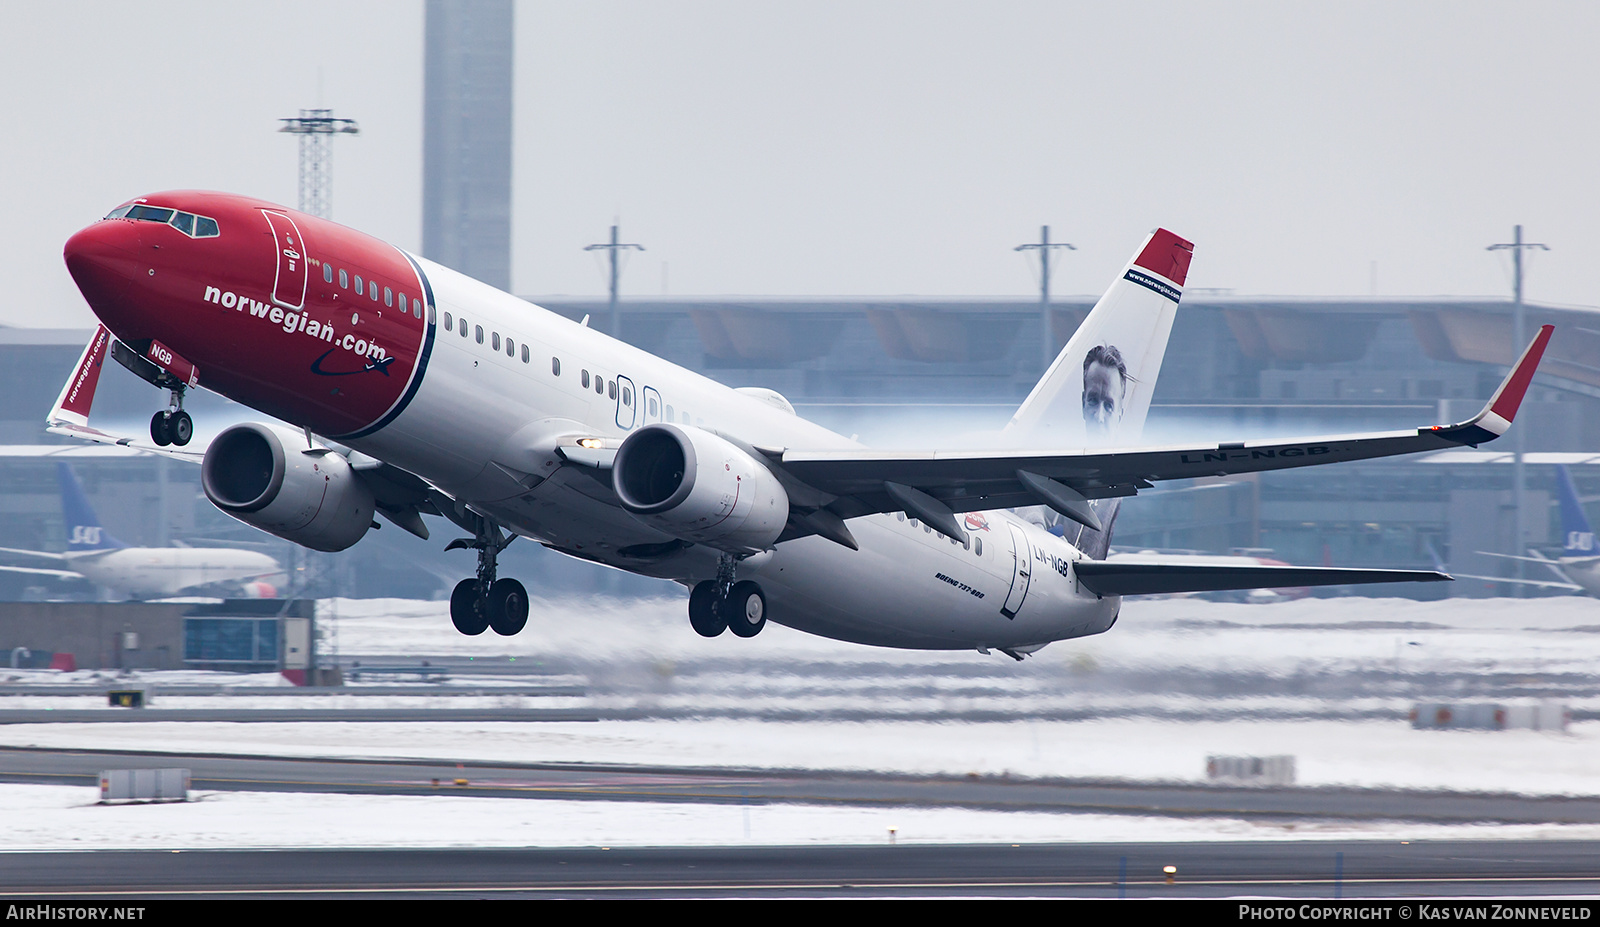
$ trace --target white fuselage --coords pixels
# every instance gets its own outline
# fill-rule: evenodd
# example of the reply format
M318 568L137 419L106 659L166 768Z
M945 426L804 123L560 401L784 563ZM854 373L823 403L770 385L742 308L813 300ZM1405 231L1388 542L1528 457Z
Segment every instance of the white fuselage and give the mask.
M713 429L756 447L853 448L856 443L806 420L428 261L418 259L431 284L438 313L431 356L418 393L393 422L370 436L347 442L355 449L415 473L515 531L561 551L639 573L688 583L716 577L718 551L698 544L655 559L630 556L624 549L674 540L617 506L608 488L610 472L566 462L555 450L558 438L588 435L619 441L640 425L663 420ZM1023 648L1108 630L1121 602L1079 589L1069 564L1084 556L1070 544L1008 512L984 512L965 547L898 514L852 518L847 525L861 547L854 551L816 535L788 541L740 563L738 576L757 580L766 591L770 619L807 632L869 644L928 649ZM516 357L491 347L495 334L515 340Z
M196 592L221 592L257 580L271 584L282 580L281 567L268 555L256 552L224 548L122 548L100 551L69 552L63 555L66 567L91 581L131 598L142 599L161 598Z

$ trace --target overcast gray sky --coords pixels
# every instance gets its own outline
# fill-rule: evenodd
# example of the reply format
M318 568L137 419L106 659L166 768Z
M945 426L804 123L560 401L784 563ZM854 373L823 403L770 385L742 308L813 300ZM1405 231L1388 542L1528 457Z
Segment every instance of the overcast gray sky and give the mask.
M1572 2L824 2L518 2L513 287L520 294L603 294L604 279L587 245L620 216L625 238L648 246L627 268L625 295L1028 295L1037 285L1016 244L1035 238L1042 223L1081 249L1063 260L1056 292L1099 292L1148 228L1162 224L1197 242L1190 284L1252 294L1368 295L1411 295L1508 293L1509 261L1484 246L1509 239L1513 223L1554 249L1531 263L1529 298L1593 306L1600 301L1590 262L1596 251L1600 4ZM192 186L246 193L294 205L297 147L276 120L320 103L360 122L363 135L336 141L333 218L412 250L420 248L422 2L69 2L1 5L6 221L0 228L0 264L10 293L0 323L36 326L89 325L91 318L60 261L63 240L123 200L152 191Z

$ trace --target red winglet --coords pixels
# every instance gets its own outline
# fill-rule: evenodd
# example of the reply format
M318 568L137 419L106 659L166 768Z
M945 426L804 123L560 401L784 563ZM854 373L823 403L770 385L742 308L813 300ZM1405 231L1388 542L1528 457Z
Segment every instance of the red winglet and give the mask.
M71 416L77 425L87 423L101 370L111 342L110 334L103 324L99 324L64 387L50 416L52 420L63 413Z
M1554 325L1543 325L1498 391L1489 403L1490 411L1508 422L1512 421L1530 384L1553 332Z
M1149 241L1135 261L1135 265L1158 274L1181 286L1185 283L1187 273L1193 254L1193 244L1164 229L1159 228L1153 232Z

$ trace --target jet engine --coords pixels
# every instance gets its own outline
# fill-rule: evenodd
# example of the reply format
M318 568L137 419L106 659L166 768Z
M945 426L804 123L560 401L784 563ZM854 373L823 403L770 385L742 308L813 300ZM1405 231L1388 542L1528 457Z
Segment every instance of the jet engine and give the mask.
M242 423L223 430L209 446L202 462L202 486L211 502L234 518L277 536L315 550L330 552L345 550L362 538L372 524L376 500L371 490L340 454L326 448L306 448L302 434L259 423Z
M761 462L727 440L702 429L659 423L642 427L627 438L618 449L613 466L613 487L623 506L651 526L680 539L704 544L730 553L751 553L769 549L783 530L789 516L789 499L777 477Z

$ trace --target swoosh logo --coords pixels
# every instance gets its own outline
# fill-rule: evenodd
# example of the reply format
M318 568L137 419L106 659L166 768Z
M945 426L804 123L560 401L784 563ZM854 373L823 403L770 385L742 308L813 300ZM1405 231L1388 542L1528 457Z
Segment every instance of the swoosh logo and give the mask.
M386 357L357 370L337 371L329 371L322 368L322 362L338 349L330 349L311 363L310 369L313 374L321 376L346 376L355 375L371 371L377 371L388 377L389 373L388 367L396 360L397 356Z

